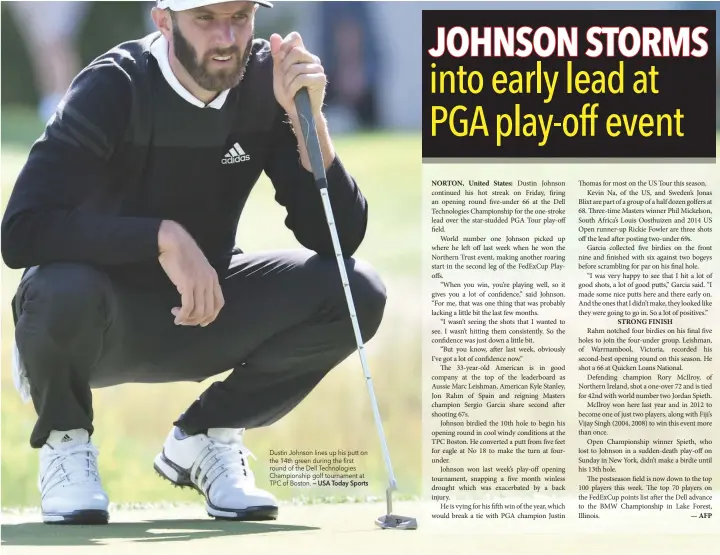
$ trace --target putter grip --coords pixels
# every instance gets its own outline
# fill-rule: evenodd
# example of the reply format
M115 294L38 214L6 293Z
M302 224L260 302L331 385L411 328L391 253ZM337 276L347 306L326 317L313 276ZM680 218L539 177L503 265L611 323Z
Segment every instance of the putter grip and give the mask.
M307 149L312 169L318 188L327 188L327 181L325 172L323 159L311 106L310 98L307 89L303 86L296 95L295 100L296 107L300 121L303 135Z

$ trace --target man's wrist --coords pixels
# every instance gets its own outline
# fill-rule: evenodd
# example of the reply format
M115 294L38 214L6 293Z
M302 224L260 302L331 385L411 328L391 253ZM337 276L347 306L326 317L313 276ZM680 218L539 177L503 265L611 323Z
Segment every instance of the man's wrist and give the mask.
M325 169L329 168L335 158L335 151L330 136L326 118L322 112L314 116L315 125L315 129L319 142L322 154ZM309 172L312 171L307 151L307 143L299 119L290 115L290 121L297 139L299 148L301 165Z
M315 127L319 134L322 132L326 132L327 128L327 120L323 112L321 111L314 115ZM295 113L289 116L290 122L294 131L298 137L303 135L303 131L299 114Z
M160 225L158 232L158 250L159 254L166 252L176 246L181 232L182 228L177 222L170 220L163 220Z

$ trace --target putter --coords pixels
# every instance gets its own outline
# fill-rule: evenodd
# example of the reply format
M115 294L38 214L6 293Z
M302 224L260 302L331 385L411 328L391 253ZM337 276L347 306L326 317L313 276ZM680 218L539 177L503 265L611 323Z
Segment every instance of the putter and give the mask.
M356 315L354 303L337 233L328 193L328 186L322 154L311 108L309 94L306 88L301 88L296 95L295 102L314 177L321 196L344 289L353 327L360 359L371 401L375 422L379 436L389 478L389 484L386 492L387 514L379 517L375 521L376 526L382 529L404 529L413 530L417 528L417 519L412 517L395 515L392 512L392 492L397 486L383 429L382 423L366 358L364 345Z

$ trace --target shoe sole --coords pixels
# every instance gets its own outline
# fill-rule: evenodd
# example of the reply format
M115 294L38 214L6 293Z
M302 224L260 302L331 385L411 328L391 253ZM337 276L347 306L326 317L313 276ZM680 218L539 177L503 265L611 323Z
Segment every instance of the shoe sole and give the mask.
M68 513L42 513L43 521L45 524L68 525L101 525L108 524L109 518L109 512L105 510L79 510Z
M258 521L277 520L278 508L273 505L248 507L240 510L234 509L228 509L217 507L208 500L203 491L194 484L190 479L189 473L165 457L164 452L157 455L154 462L154 468L160 477L181 488L189 488L199 493L205 499L207 515L218 520L245 521Z

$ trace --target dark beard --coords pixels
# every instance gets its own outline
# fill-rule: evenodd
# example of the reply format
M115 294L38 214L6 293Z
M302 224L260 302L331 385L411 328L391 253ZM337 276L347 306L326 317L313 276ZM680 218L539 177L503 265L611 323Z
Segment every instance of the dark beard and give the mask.
M254 31L248 42L241 58L237 57L241 50L236 45L226 49L217 49L206 53L202 61L198 60L196 51L181 33L178 27L173 25L173 42L174 54L178 60L197 84L205 90L209 91L218 92L235 87L240 83L244 75L254 39ZM235 55L237 60L233 66L225 70L219 70L212 72L207 68L213 56L228 56Z

